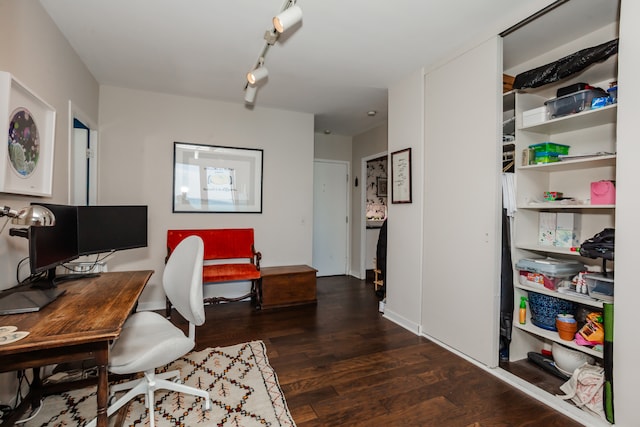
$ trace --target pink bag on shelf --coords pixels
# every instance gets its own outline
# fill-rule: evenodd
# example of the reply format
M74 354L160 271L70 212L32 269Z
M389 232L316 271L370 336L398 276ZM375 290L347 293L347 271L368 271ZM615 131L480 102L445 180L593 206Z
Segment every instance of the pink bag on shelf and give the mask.
M615 196L616 192L615 185L615 181L605 180L595 182L591 182L591 205L602 205L615 204Z

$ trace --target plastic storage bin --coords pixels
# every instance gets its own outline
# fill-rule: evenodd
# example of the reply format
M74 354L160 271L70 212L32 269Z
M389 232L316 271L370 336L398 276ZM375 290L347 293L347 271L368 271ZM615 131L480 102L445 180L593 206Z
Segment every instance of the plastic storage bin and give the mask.
M589 296L593 298L609 302L613 302L614 288L614 284L613 273L608 273L608 275L604 276L600 274L585 274L584 276L586 283Z
M584 265L576 261L570 261L558 260L550 258L542 259L535 259L523 258L516 263L516 268L520 271L519 282L524 285L543 287L555 291L563 280L570 280L577 274L587 268Z
M567 145L550 142L543 142L541 143L529 145L529 148L534 150L535 153L544 152L551 153L555 153L565 155L569 154L570 145Z
M559 153L551 152L536 152L534 158L534 164L549 163L558 162L559 160Z
M609 97L608 93L600 89L587 89L567 95L549 100L544 103L547 108L550 119L561 117L570 114L586 111L591 109L591 104L593 99L599 97Z

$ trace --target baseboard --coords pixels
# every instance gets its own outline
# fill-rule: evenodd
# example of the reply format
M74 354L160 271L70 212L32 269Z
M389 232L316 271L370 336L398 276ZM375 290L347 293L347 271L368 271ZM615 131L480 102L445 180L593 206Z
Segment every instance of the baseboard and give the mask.
M389 305L386 303L383 317L395 323L413 333L419 336L420 332L420 325L414 322L412 322L405 318L401 316L397 313L389 309Z

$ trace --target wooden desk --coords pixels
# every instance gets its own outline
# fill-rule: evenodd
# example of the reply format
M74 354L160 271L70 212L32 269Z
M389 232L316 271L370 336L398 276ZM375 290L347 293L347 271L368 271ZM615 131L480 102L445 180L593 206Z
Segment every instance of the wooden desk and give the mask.
M136 305L137 301L153 271L103 272L98 277L75 280L60 284L59 288L67 289L66 293L38 312L0 316L0 326L15 325L19 330L31 332L27 337L14 343L0 346L0 372L14 371L65 362L92 359L97 362L98 370L97 399L97 425L107 427L108 378L107 373L110 343L119 336L123 324ZM30 392L37 396L41 387L38 375Z

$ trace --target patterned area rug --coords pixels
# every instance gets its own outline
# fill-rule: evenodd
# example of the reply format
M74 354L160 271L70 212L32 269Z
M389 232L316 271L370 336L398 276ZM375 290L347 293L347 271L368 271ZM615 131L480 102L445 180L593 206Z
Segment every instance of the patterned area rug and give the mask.
M228 347L212 348L190 353L173 363L157 370L161 373L179 368L183 383L208 390L213 403L211 411L202 411L202 399L183 394L157 390L155 394L155 426L223 426L246 427L256 426L295 427L274 371L268 362L264 344L261 340ZM96 391L94 387L47 397L41 410L35 418L21 425L28 426L82 426L92 420L96 412ZM141 426L149 424L148 413L144 405L144 399L141 394L126 407L126 418L121 426ZM116 425L117 414L110 418L110 425Z

